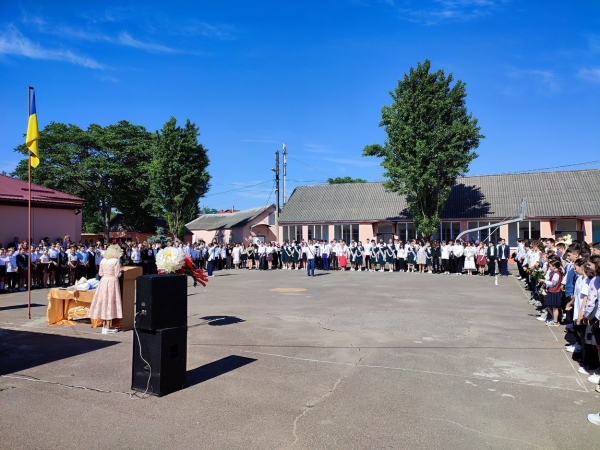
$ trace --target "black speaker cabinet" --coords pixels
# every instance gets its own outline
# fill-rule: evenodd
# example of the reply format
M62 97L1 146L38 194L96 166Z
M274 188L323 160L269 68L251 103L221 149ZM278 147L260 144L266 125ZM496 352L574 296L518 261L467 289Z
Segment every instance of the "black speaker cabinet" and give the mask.
M152 331L138 330L134 335L133 361L132 368L132 389L136 391L145 392L160 397L185 388L186 382L187 332L187 327L177 327ZM149 363L147 365L143 358Z
M136 278L136 305L135 328L146 330L153 330L178 327L187 325L187 275L145 275Z

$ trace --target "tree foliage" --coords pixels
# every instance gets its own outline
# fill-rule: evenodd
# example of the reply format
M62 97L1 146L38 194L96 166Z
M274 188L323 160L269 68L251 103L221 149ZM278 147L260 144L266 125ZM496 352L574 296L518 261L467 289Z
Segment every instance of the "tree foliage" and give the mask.
M203 214L201 215L208 214L214 214L218 213L218 210L214 208L210 208L206 206L203 206L199 208L199 210L198 214Z
M379 125L384 127L387 135L383 145L378 144L366 146L363 151L363 156L376 156L384 158L381 164L386 171L383 175L390 179L384 182L385 188L402 195L406 195L409 208L419 235L428 238L439 230L440 216L456 178L466 173L470 162L479 155L471 150L478 148L480 139L484 138L477 124L477 119L467 112L465 83L459 80L451 86L453 79L452 72L446 77L442 69L430 74L430 61L426 59L423 64L419 63L399 81L396 89L390 93L394 103L382 107L382 119Z
M198 127L188 119L183 127L177 126L176 119L173 117L165 123L160 133L156 134L153 140L153 159L150 165L151 194L154 210L160 215L167 220L170 232L180 239L185 237L185 224L197 217L199 212L198 201L208 190L210 177L207 170L209 162L207 151L198 141L199 131Z
M364 183L368 181L358 178L354 178L347 176L348 177L344 177L328 178L327 180L329 184L335 184L354 183Z
M97 232L103 229L107 242L109 237L109 222L114 208L124 214L128 223L137 228L142 228L150 223L150 205L145 201L149 187L148 168L151 160L150 155L151 135L144 127L132 124L126 121L121 121L116 124L103 127L92 123L86 131L75 125L52 122L41 131L39 140L40 158L40 166L32 171L32 182L83 198L85 200L83 210L83 232ZM28 159L23 159L12 174L26 181L28 170ZM26 145L19 145L14 151L27 155Z

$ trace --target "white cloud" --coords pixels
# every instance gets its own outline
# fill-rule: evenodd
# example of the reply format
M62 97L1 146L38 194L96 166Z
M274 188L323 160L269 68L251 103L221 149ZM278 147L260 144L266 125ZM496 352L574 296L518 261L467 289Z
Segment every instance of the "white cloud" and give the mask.
M580 78L584 79L588 81L596 82L600 83L600 68L592 68L590 69L581 69L578 74Z
M417 7L405 6L399 9L404 19L414 22L422 22L428 25L432 25L447 21L466 21L490 15L495 10L508 0L435 0L425 7L423 2L419 1Z
M305 151L312 153L337 153L337 152L330 149L325 146L317 144L305 144Z
M13 26L9 26L7 31L2 35L0 35L0 54L16 56L23 56L31 59L63 61L93 69L102 69L105 67L92 58L83 55L79 55L72 51L67 49L53 49L41 47L39 44L33 42L27 38L17 29Z
M545 92L555 92L559 90L559 83L554 72L550 70L536 69L526 69L512 68L507 75L511 78L518 79L521 86L527 87L527 85L532 85Z
M356 159L358 160L351 159L329 158L322 158L327 161L339 164L351 165L359 167L377 166L380 164L377 162L375 162L364 159Z
M116 42L119 44L151 52L177 53L179 51L163 45L145 42L135 39L130 35L126 32L121 32ZM109 40L112 42L114 40Z

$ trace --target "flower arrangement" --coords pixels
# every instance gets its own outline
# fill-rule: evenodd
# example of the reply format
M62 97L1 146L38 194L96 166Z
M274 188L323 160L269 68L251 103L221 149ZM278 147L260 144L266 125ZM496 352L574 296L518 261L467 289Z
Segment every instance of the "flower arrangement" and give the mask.
M572 238L570 234L569 235L565 235L560 238L556 241L556 244L560 243L564 243L566 247L569 247L572 243Z
M541 280L544 279L544 273L542 269L538 268L535 268L531 270L530 275L533 281L537 282Z
M194 278L194 288L199 283L205 286L208 279L203 270L195 268L191 259L183 254L183 252L172 247L168 247L160 250L156 256L156 265L159 274L185 274Z

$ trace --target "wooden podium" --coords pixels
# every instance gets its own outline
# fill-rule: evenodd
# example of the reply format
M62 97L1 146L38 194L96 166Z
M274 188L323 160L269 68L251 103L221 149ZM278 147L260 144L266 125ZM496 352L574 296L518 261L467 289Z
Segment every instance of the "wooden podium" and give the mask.
M113 320L113 327L117 327L124 331L134 329L135 305L135 281L137 277L143 275L143 270L141 267L133 266L126 266L121 268L123 271L123 275L120 279L119 282L121 290L123 318Z

